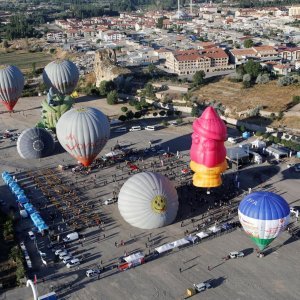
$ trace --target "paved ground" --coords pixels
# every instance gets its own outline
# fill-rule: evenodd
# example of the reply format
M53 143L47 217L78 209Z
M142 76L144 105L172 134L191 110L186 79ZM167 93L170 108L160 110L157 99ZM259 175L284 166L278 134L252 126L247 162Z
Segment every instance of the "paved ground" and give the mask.
M191 216L199 223L207 206L201 201L196 210L190 215L188 203L193 191L182 190L180 194L182 198L180 216L173 225L150 231L135 229L123 221L115 204L108 206L99 206L100 201L112 196L112 191L118 189L130 174L117 170L118 179L116 183L112 180L116 171L115 167L104 169L98 169L89 176L74 175L70 172L58 173L66 184L74 183L83 194L84 200L99 203L95 207L105 219L104 230L94 227L84 231L83 247L78 241L73 243L69 250L79 256L86 255L79 269L68 270L62 263L53 264L43 267L32 241L26 240L26 234L31 225L28 220L22 222L19 227L20 231L19 235L24 238L34 265L34 270L30 275L37 274L39 280L38 287L40 294L49 292L52 286L63 299L85 299L89 300L108 299L182 299L186 289L195 283L212 279L212 289L194 297L194 299L288 299L300 299L298 264L299 260L299 242L285 232L274 242L266 252L266 258L258 259L253 251L254 246L242 231L238 230L191 247L170 254L130 270L114 274L116 270L109 270L103 273L100 280L87 278L84 273L88 268L101 264L108 267L117 262L118 258L126 252L143 251L147 253L157 246L183 237L185 230L194 231ZM241 193L250 187L258 190L262 188L282 194L288 202L295 206L300 205L299 174L286 169L286 165L272 166L265 164L240 170ZM133 132L119 135L113 134L102 153L107 153L118 142L137 149L148 147L149 139L171 151L180 151L183 155L190 147L190 126L158 130L154 132ZM61 163L74 163L67 153L63 152L39 161L27 161L19 158L16 151L15 142L5 141L0 144L0 173L5 170L18 173L21 179L23 172L55 167ZM28 105L27 111L10 115L6 113L1 115L0 132L7 128L21 130L36 123L39 118L39 112L38 103L39 99L28 100L19 106L22 110ZM32 299L29 288L19 288L0 294L0 299ZM232 250L245 250L246 257L225 262L221 259ZM180 169L175 167L168 171L178 187L184 181L179 179ZM1 195L6 195L12 204L13 199L9 194L7 188L1 185ZM83 105L101 106L101 102L95 100L91 102L83 102ZM223 199L222 194L212 193L211 201ZM125 246L115 247L115 241L127 241ZM48 240L38 237L40 248ZM149 158L143 163L147 166L155 158ZM34 203L39 191L34 191L32 197ZM200 191L200 197L211 197ZM232 202L241 200L241 194ZM230 181L230 175L226 175L224 179ZM152 233L150 245L148 240L150 232ZM182 159L188 163L188 155ZM96 184L92 181L96 174ZM186 225L181 227L182 219ZM102 184L106 179L108 184ZM41 209L42 215L46 213ZM64 230L68 229L62 224ZM207 270L210 265L211 271Z

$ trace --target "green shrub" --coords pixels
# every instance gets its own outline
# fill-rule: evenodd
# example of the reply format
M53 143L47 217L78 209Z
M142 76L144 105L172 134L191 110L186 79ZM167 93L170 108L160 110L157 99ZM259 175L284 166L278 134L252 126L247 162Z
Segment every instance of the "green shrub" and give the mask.
M121 111L125 113L129 110L128 109L126 106L122 106L124 107L121 107Z

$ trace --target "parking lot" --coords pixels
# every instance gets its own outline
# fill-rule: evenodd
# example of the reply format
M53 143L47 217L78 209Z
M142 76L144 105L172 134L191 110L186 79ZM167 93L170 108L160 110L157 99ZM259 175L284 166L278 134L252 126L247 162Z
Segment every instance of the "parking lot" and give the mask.
M299 185L295 184L299 174L286 168L285 164L274 165L264 164L245 167L239 171L240 189L232 184L235 170L229 170L224 177L224 186L207 195L205 190L196 189L190 185L191 175L181 173L189 162L188 152L191 144L191 126L176 126L153 131L139 131L123 133L113 133L101 155L111 152L117 144L133 150L139 150L147 148L157 146L176 155L169 157L164 157L157 152L136 152L133 163L139 170L132 170L126 161L93 169L88 175L70 170L58 171L58 164L74 165L75 161L66 153L58 149L57 154L39 161L21 160L16 151L15 142L6 141L0 144L1 149L1 172L8 171L16 175L20 184L29 190L32 203L37 206L51 227L55 236L60 235L60 240L74 230L62 216L68 209L67 202L71 202L69 209L77 209L78 205L89 203L86 212L81 214L87 222L94 212L100 219L90 226L86 223L85 228L79 232L81 238L66 244L66 250L81 261L80 265L68 269L47 246L51 243L47 238L36 235L38 248L47 256L48 266L43 265L34 241L29 238L28 233L33 226L29 219L22 219L18 226L18 237L24 240L33 264L33 269L29 271L31 278L36 274L38 279L38 289L40 294L55 290L62 299L183 299L186 289L197 283L210 280L212 288L193 298L198 299L235 299L299 299L298 277L299 273L295 266L299 260L299 240L286 231L267 249L265 258L260 259L255 256L255 247L240 229L231 232L183 249L175 249L171 253L132 269L120 272L114 267L122 256L139 251L147 254L153 252L154 248L186 236L186 232L195 234L197 226L215 217L212 223L220 219L219 208L220 202L227 212L232 212L229 220L234 221L234 209L250 186L253 191L262 189L280 193L292 206L300 206ZM145 170L159 171L171 179L177 187L180 199L180 210L175 223L169 226L149 231L135 228L124 222L118 211L117 204L103 205L106 200L115 196L126 179L136 172ZM16 115L15 128L9 115L1 115L2 123L1 131L7 128L22 130L28 126L26 118L21 113ZM76 196L81 201L75 201L75 196L67 191L55 196L45 195L47 188L56 189L51 184L55 175L61 181L56 185L69 187L71 192L76 191ZM31 299L29 288L23 288L4 293L7 299ZM2 208L7 211L15 202L7 187L0 185L1 193L9 203ZM244 251L245 257L223 261L223 257L228 255L230 251ZM91 268L98 268L103 270L98 281L98 276L91 278L86 276L86 271ZM60 209L46 197L60 197ZM35 189L37 183L32 176L40 179L39 186ZM212 207L207 215L208 207ZM297 229L298 224L292 226ZM59 243L58 248L64 245Z

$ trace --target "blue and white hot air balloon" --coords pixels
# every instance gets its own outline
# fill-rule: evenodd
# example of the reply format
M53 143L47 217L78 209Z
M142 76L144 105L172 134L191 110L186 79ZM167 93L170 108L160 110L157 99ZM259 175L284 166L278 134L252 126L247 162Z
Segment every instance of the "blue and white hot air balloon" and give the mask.
M280 196L274 193L259 191L260 192L255 192L245 197L241 202L238 209L239 220L245 231L259 248L261 250L268 246L286 227L289 224L290 210L288 203Z

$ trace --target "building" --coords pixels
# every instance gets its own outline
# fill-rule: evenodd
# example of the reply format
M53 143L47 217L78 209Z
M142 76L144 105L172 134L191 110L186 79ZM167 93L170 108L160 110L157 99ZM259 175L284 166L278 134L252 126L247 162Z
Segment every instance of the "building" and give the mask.
M300 16L300 6L293 6L289 8L289 16L293 17L296 16Z
M280 158L288 157L290 151L287 149L283 147L281 147L275 144L272 144L272 145L266 148L266 152L271 156L272 156L277 160L282 159Z
M249 152L245 149L241 147L233 147L231 148L226 148L226 158L229 162L230 163L237 164L238 162L238 165L248 164L249 162Z
M299 60L300 60L300 47L285 47L287 48L279 49L279 55L284 61L295 62Z
M166 67L171 71L179 75L192 75L199 71L210 72L224 70L228 69L229 64L229 57L223 49L219 48L208 48L210 49L202 50L193 49L191 50L180 50L170 53L166 58Z
M245 63L250 59L255 59L259 61L273 61L280 60L280 58L278 54L278 52L274 47L270 46L257 46L259 47L255 47L243 49L236 49L230 50L229 54L231 62L237 65L239 65Z

